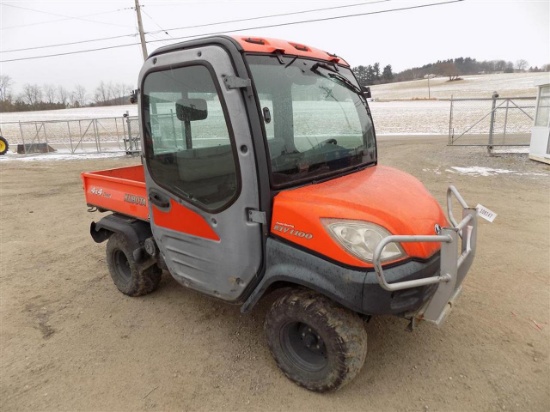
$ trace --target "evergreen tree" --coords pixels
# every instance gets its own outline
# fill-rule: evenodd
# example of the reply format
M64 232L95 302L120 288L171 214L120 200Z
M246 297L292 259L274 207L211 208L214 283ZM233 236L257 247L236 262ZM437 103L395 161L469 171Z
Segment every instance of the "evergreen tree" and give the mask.
M382 76L385 83L388 83L393 81L394 76L392 71L392 67L389 63L388 65L384 67Z

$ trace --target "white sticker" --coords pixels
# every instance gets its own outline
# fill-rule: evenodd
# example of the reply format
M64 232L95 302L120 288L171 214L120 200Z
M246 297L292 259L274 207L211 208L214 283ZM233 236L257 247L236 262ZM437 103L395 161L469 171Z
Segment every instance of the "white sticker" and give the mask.
M477 213L478 211L478 216L482 217L484 219L492 223L495 219L497 216L497 214L480 204L479 203L476 207Z

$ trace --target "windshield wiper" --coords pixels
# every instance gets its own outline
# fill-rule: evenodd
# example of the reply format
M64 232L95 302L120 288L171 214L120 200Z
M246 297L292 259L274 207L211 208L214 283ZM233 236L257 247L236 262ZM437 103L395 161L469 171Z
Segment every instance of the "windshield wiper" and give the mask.
M311 71L315 72L319 74L320 74L317 69L318 68L320 67L326 70L336 73L338 73L338 69L336 65L332 66L329 65L325 63L320 62L316 62L311 68Z
M297 60L298 56L295 56L290 62L285 65L285 69L292 65L292 64Z
M344 76L340 74L336 73L328 73L328 76L333 79L334 79L338 82L345 87L358 94L362 94L362 91L356 86L348 79Z
M311 67L311 71L321 76L329 79L334 81L342 86L347 88L357 94L362 95L361 89L355 85L347 78L343 75L339 73L333 68L326 64L322 63L316 63ZM330 72L326 75L322 73L317 69L320 67Z

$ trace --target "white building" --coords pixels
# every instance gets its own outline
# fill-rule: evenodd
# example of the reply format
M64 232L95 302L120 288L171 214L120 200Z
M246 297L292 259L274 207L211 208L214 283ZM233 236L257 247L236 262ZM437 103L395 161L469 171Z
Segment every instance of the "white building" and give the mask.
M536 110L534 125L532 131L529 153L529 158L538 161L550 164L550 78L535 85L538 87Z

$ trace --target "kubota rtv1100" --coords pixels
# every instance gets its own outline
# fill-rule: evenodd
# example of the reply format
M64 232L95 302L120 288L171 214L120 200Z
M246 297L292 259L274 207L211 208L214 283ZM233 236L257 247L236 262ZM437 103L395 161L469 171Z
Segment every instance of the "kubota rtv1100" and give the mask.
M367 339L363 319L373 315L395 315L409 320L412 326L421 319L442 324L474 257L476 238L476 209L469 208L453 186L448 189L448 220L436 201L416 178L397 170L377 165L376 137L365 90L361 89L348 64L341 58L306 45L274 39L217 36L180 43L157 50L145 62L139 76L138 102L142 143L142 165L83 174L87 205L112 213L91 225L91 235L96 242L107 241L107 264L115 284L122 293L136 297L156 290L164 269L182 285L227 302L241 305L242 312L249 312L262 297L277 289L280 294L264 320L267 342L277 364L289 379L308 389L321 392L340 388L357 374L365 361ZM464 209L461 219L454 220L450 203L455 197Z

